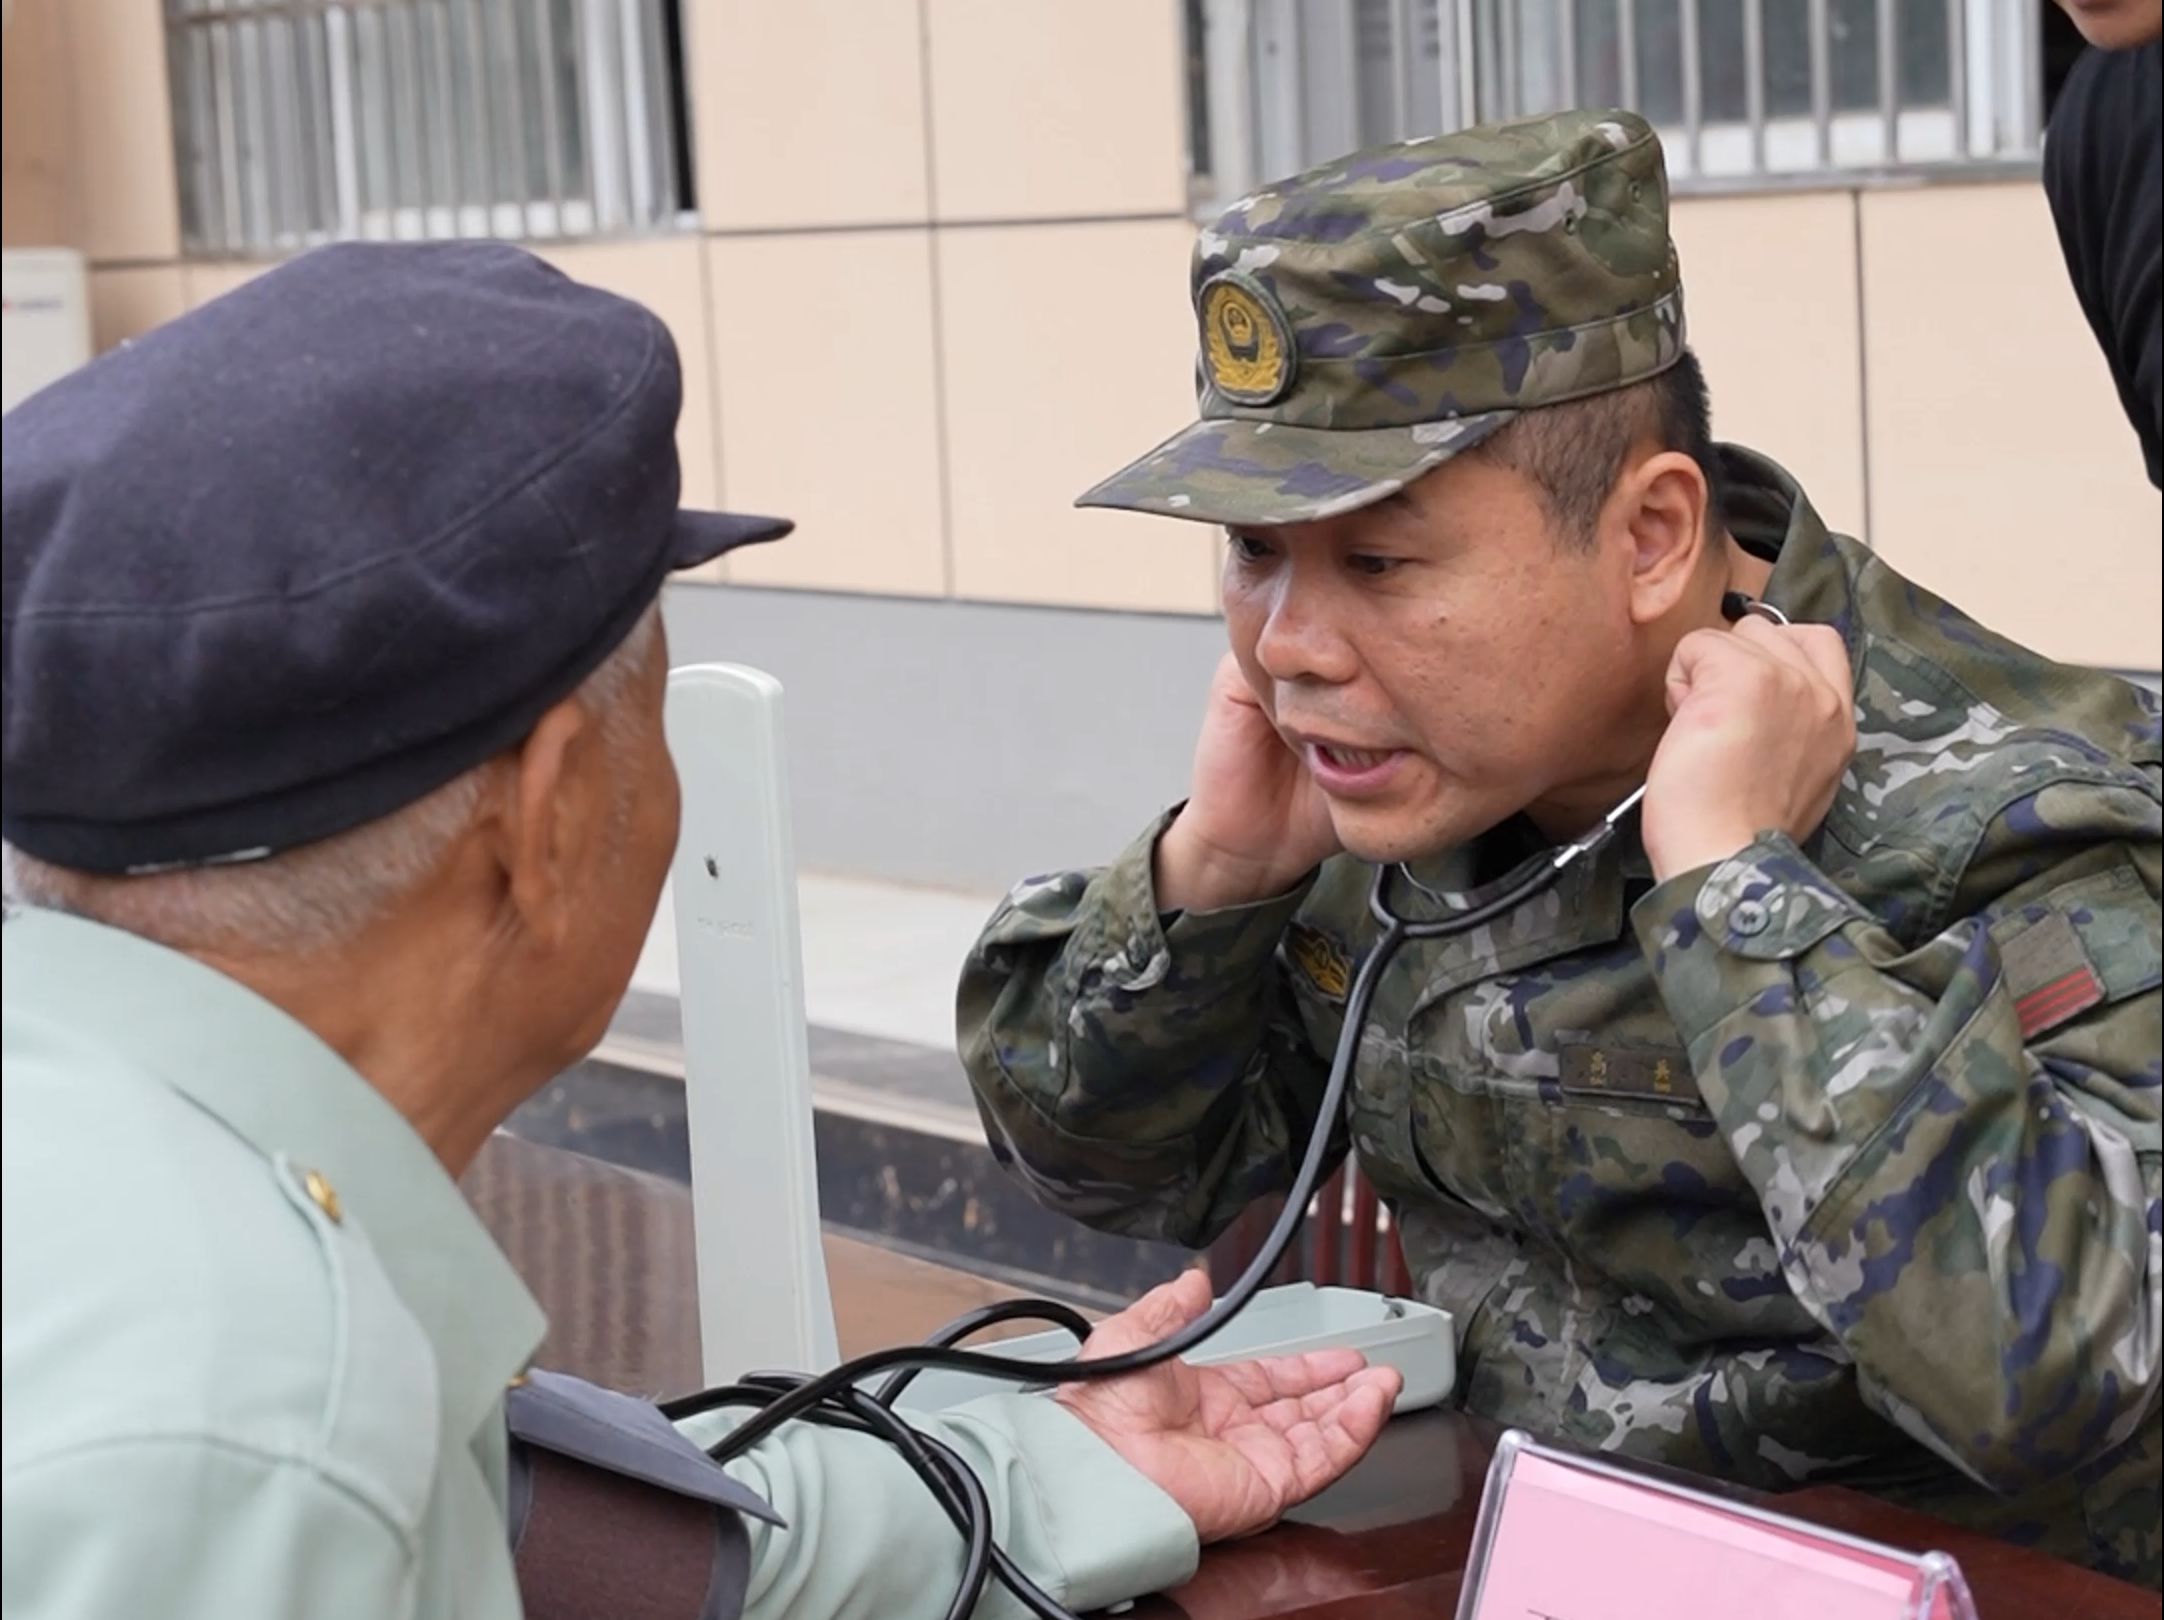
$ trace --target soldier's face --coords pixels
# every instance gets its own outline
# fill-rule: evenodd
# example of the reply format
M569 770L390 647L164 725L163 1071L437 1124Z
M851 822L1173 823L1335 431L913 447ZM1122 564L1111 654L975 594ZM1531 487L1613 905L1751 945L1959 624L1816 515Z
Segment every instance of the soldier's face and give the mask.
M2164 34L2164 0L2057 0L2062 10L2066 12L2088 43L2106 50L2126 49L2144 44Z
M1560 539L1536 488L1520 474L1478 454L1456 458L1385 503L1326 521L1233 532L1224 569L1223 599L1232 648L1265 709L1325 795L1339 840L1367 860L1413 859L1460 843L1525 810L1553 834L1579 831L1633 784L1662 720L1659 665L1632 625L1629 568L1609 547Z

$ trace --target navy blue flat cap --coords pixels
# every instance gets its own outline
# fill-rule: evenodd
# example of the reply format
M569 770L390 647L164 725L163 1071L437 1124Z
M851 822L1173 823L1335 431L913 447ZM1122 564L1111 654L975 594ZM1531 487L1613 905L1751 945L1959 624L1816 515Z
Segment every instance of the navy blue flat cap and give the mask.
M507 244L329 246L281 266L31 396L4 418L4 772L0 772L0 833L30 856L85 871L119 873L260 857L378 820L518 742L629 634L669 573L789 531L787 522L679 509L679 359L662 322L638 305L581 284Z

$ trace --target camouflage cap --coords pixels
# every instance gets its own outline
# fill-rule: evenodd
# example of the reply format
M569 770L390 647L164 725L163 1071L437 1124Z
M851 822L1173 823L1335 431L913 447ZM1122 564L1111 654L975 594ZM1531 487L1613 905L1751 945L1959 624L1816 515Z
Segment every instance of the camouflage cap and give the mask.
M1200 236L1192 267L1193 299L1200 328L1199 421L1080 498L1079 505L1126 508L1224 524L1264 526L1317 519L1374 503L1491 435L1518 411L1621 387L1658 374L1683 354L1684 328L1677 258L1668 233L1665 167L1657 136L1635 113L1576 111L1367 150L1268 187L1239 203Z

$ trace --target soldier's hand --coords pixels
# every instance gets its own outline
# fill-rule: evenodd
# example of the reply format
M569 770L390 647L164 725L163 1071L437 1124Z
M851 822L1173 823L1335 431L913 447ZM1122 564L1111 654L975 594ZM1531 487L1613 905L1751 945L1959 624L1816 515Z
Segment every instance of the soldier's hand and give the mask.
M1387 1421L1403 1380L1394 1369L1368 1367L1360 1352L1348 1348L1202 1369L1177 1360L1127 1377L1062 1386L1056 1398L1188 1513L1204 1543L1255 1533L1338 1478L1365 1454ZM1083 1347L1083 1357L1097 1358L1147 1346L1197 1319L1212 1302L1207 1274L1191 1269L1100 1324Z
M1732 628L1694 632L1679 643L1666 675L1666 697L1671 719L1651 766L1643 815L1644 841L1656 875L1662 879L1728 858L1766 831L1782 831L1800 842L1814 833L1829 809L1856 746L1853 679L1845 643L1835 629L1816 625L1783 626L1749 616Z
M1205 911L1267 899L1288 891L1340 846L1325 797L1294 750L1283 741L1230 653L1214 675L1194 762L1189 801L1159 841L1154 868L1158 902L1162 908Z

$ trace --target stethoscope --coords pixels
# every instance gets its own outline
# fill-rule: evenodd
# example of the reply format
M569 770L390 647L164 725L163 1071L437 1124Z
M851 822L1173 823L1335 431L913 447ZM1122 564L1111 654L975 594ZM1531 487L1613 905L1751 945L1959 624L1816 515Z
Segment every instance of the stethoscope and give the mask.
M734 1459L787 1422L801 1419L876 1436L895 1446L935 1496L966 1541L964 1573L949 1612L950 1620L966 1620L990 1579L997 1578L1028 1610L1046 1620L1078 1619L1031 1582L991 1539L991 1509L981 1483L961 1458L893 1412L893 1401L920 1370L940 1369L1008 1379L1034 1388L1138 1373L1187 1353L1207 1340L1250 1303L1287 1250L1319 1185L1376 987L1404 942L1458 937L1511 912L1553 887L1565 872L1606 845L1646 796L1641 784L1576 840L1528 859L1495 884L1454 897L1426 888L1400 862L1377 866L1369 908L1382 930L1355 974L1312 1133L1282 1208L1252 1262L1205 1314L1169 1337L1138 1350L1087 1361L1037 1362L958 1348L959 1341L998 1322L1046 1320L1084 1339L1090 1323L1060 1301L1022 1299L991 1306L955 1321L922 1345L894 1347L856 1358L822 1375L754 1373L739 1382L665 1403L662 1409L672 1420L723 1407L747 1407L753 1414L709 1450L718 1461ZM1732 624L1751 614L1785 627L1792 621L1780 609L1735 590L1723 595L1722 614ZM1392 905L1392 887L1400 878L1442 908L1443 916L1410 921ZM857 1386L885 1374L875 1391Z

